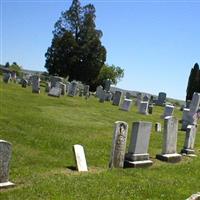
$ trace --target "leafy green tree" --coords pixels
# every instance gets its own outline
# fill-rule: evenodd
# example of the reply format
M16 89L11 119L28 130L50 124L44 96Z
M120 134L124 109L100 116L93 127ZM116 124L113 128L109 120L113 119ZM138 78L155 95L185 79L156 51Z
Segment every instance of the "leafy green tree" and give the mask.
M190 75L188 81L187 92L186 97L186 101L188 100L192 100L193 93L196 92L200 92L200 74L199 67L198 63L195 63L194 67L191 70Z
M6 62L5 67L5 68L9 68L10 66L9 62Z
M51 47L49 47L46 54L46 62L45 67L51 75L57 74L57 75L65 77L69 76L70 81L74 79L78 80L91 85L95 82L106 59L106 50L104 46L102 46L100 39L102 37L102 33L100 30L96 30L95 21L95 7L91 4L81 7L79 0L73 0L69 10L61 13L61 17L59 19L55 24L55 30L53 31L54 37L53 36Z
M16 72L16 74L17 76L21 76L22 74L22 67L20 66L15 62L13 62L12 65L9 66L9 69L14 72Z

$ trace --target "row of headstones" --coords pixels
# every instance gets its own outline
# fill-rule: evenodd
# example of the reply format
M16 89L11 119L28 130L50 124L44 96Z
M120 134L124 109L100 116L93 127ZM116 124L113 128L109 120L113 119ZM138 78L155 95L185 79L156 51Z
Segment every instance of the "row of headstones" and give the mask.
M16 82L16 72L7 72L3 73L3 79L4 83L9 83L11 81Z

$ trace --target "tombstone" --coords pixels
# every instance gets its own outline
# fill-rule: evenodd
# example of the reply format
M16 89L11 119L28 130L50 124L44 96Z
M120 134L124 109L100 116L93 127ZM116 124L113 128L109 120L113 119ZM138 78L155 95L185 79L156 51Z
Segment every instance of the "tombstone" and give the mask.
M4 83L8 83L11 79L11 73L3 73L3 79Z
M31 79L32 79L32 93L40 93L40 77L37 75L33 75Z
M170 105L166 105L165 108L164 113L162 117L164 118L168 116L172 116L173 115L174 107L175 106Z
M11 157L12 149L12 148L11 144L6 141L2 140L0 140L0 188L2 188L14 186L14 184L13 183L9 181L9 165Z
M89 92L89 90L90 86L88 85L84 85L83 94L84 96L88 96Z
M121 101L122 93L121 91L115 91L115 93L113 97L113 103L111 104L118 106L119 106Z
M161 132L162 131L161 124L157 122L155 125L155 132Z
M68 96L74 97L77 93L77 91L78 83L76 81L72 81L69 87Z
M143 98L143 101L147 101L148 103L149 99L149 98L146 94Z
M182 148L181 153L190 154L194 154L194 148L196 133L197 129L196 125L188 125L186 131L186 133L184 145L183 150Z
M110 91L106 91L108 92L105 92L105 101L111 101L112 97L112 93Z
M110 79L106 79L108 80L105 80L105 89L104 90L108 92L109 90L110 92L110 88L112 81Z
M149 114L153 114L153 106L154 108L153 104L149 104L148 108L148 112Z
M61 96L61 89L57 87L52 87L54 88L51 88L48 94L48 96L59 97Z
M182 120L182 125L181 130L186 131L188 124L188 116L190 109L188 108L184 108L183 111L182 119L181 122Z
M120 105L120 109L126 111L130 111L132 104L132 100L128 99L124 99L123 103Z
M125 97L126 99L130 99L131 97L131 93L130 92L126 92Z
M140 167L151 166L153 162L150 160L149 159L148 148L149 146L150 136L152 124L151 122L140 121L138 122L133 122L132 128L132 132L129 146L128 151L128 152L125 156L125 164L124 162L125 167Z
M45 92L49 92L51 88L51 83L50 82L46 82L45 88Z
M104 90L103 89L99 95L99 101L100 103L104 103L106 96L106 91Z
M69 89L70 85L70 82L66 82L66 93L68 94Z
M121 121L117 121L116 123L115 121L115 126L113 138L112 143L111 158L110 156L109 168L123 168L124 166L124 160L126 148L126 143L128 132L128 124L125 122Z
M56 85L56 87L61 89L61 95L65 95L66 93L66 85L65 84L61 82L57 82Z
M155 96L151 95L149 100L149 104L153 104L155 102L154 97Z
M99 98L101 94L102 90L103 92L103 87L101 85L97 87L96 90L96 97Z
M22 79L21 82L22 87L25 88L27 87L28 83L29 82L25 79Z
M161 92L158 94L158 98L156 102L156 105L163 106L164 106L164 105L166 101L166 95L167 97L166 93L162 92Z
M144 101L142 101L140 102L139 113L142 114L148 115L148 102Z
M84 172L88 171L87 166L85 155L83 147L81 145L75 144L77 145L73 145L73 149L76 163L77 169L80 172Z
M139 110L140 103L142 100L142 94L141 93L137 93L136 105L138 108Z
M176 153L177 140L178 122L178 120L174 117L170 116L166 116L164 120L164 125L163 142L162 153L157 155L156 154L156 158L162 161L171 162L173 163L178 162L181 160L181 155Z
M59 82L63 82L63 78L56 76L52 76L50 77L51 87L56 87L56 83Z

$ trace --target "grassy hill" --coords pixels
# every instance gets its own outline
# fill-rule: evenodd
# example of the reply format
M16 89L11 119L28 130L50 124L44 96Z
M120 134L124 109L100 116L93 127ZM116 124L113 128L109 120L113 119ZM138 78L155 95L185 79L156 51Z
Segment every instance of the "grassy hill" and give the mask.
M108 169L108 164L111 150L114 122L120 120L126 121L129 125L129 133L127 143L128 148L132 124L133 121L143 120L152 122L154 127L155 122L164 122L159 118L163 111L163 107L154 107L154 111L153 115L145 116L137 113L137 109L134 105L130 112L125 112L118 109L118 107L112 106L110 102L100 103L93 97L87 100L80 97L70 97L66 96L59 98L48 97L42 89L41 94L31 94L31 88L21 88L21 86L16 84L5 84L0 81L0 138L11 142L13 146L13 150L10 171L10 180L16 184L16 187L4 190L0 190L0 200L8 199L19 200L35 199L48 200L53 199L62 200L70 200L83 199L88 200L105 199L109 200L144 199L185 199L200 190L200 137L198 132L196 139L196 154L199 156L195 158L184 157L180 163L172 164L162 162L155 159L155 155L161 152L162 146L162 134L152 131L149 151L151 159L154 163L152 167L140 169ZM89 168L89 173L81 173L71 170L75 165L72 149L73 144L80 144L84 146L87 161ZM184 142L185 133L179 130L177 151L180 152ZM180 119L182 114L179 110L175 110L175 116Z

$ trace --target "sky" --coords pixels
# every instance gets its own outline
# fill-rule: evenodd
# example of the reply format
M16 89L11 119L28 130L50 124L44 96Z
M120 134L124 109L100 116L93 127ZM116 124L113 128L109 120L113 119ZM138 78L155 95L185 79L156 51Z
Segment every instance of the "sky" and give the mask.
M88 1L81 1L82 6L92 2L96 9L96 28L103 31L102 44L106 47L107 53L106 63L110 65L120 66L125 72L124 77L116 86L124 89L145 92L157 95L160 92L166 92L168 97L185 100L188 79L191 69L196 62L200 64L200 0L192 1L184 1L170 0L166 1L136 0L102 0ZM1 18L0 23L0 64L16 62L25 69L45 71L45 53L50 45L53 37L52 32L61 12L67 10L71 4L71 0L54 1L41 0L0 0L1 4L0 15Z

